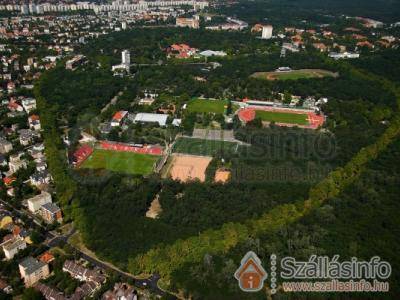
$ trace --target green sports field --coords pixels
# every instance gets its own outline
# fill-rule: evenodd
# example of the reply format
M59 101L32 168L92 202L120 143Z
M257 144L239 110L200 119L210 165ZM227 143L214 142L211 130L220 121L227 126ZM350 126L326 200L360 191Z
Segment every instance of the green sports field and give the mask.
M179 138L175 143L173 149L173 153L179 153L195 155L213 156L218 153L226 153L224 154L232 153L236 153L241 146L234 142L221 141L217 140L210 140L194 138Z
M95 149L92 155L83 162L80 168L101 169L105 169L116 172L122 173L143 175L147 175L153 173L153 164L160 158L158 156L128 152L120 152L107 150Z
M308 125L309 123L307 114L299 114L289 113L279 112L267 111L257 110L256 113L256 118L260 118L262 121L271 122L284 123L291 124L304 125Z
M193 99L188 102L187 109L189 112L206 113L224 114L225 110L226 105L227 107L228 101L226 100L216 100L202 99L197 98ZM232 110L233 111L237 110L239 108L235 105L233 105Z
M294 70L286 72L258 72L254 73L251 77L260 79L273 80L289 80L308 79L315 78L332 77L336 77L339 75L328 70L316 69L302 69L298 70Z

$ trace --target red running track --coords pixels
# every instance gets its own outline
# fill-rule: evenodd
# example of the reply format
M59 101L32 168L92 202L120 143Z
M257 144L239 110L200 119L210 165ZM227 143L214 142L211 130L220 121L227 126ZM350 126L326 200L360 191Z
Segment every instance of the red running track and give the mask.
M301 125L286 123L276 123L277 125L290 127L297 126L303 128L317 129L319 127L323 125L325 121L325 117L322 115L318 115L312 112L306 112L301 110L291 109L282 109L271 107L259 107L255 108L245 108L238 111L239 119L246 123L251 121L255 119L256 115L256 110L270 111L287 113L300 114L308 114L308 119L309 125Z

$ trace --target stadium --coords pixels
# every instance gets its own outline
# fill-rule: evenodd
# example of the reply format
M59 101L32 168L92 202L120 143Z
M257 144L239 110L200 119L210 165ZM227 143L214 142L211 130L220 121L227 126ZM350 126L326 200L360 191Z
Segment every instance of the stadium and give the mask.
M76 168L89 169L104 169L121 173L143 175L148 175L156 171L163 157L164 150L161 146L155 145L134 145L122 143L118 143L109 141L101 141L93 146L84 145L75 151L74 156L74 164Z
M325 121L325 118L323 114L317 114L312 110L308 110L289 108L278 107L258 106L249 106L239 110L237 114L239 118L242 122L247 123L252 121L257 118L260 118L263 123L266 124L273 122L277 125L280 126L292 127L297 126L301 128L316 129L323 125Z

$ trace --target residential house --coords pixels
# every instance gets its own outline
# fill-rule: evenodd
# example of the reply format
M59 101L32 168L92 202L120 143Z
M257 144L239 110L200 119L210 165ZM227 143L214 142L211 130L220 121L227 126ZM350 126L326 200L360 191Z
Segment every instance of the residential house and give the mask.
M45 161L41 161L36 164L36 169L38 172L45 171L47 168L47 163Z
M3 155L0 155L0 166L3 167L7 166L8 164L7 160L6 159Z
M11 286L11 285L8 284L5 280L1 279L0 280L0 290L7 294L12 294L13 290Z
M7 227L8 225L13 224L13 220L9 212L5 210L1 210L3 211L0 211L0 229L3 229Z
M39 187L43 185L49 184L51 182L52 178L48 170L42 170L44 171L40 171L36 172L30 176L30 183L34 186Z
M42 254L39 258L39 260L45 263L49 263L55 260L55 258L50 252L46 251L46 252Z
M53 203L49 202L51 203L46 203L42 205L39 211L40 214L44 220L48 223L52 223L55 221L59 222L60 224L62 221L62 216L61 209L54 203Z
M185 44L174 44L167 48L167 53L168 57L183 58L188 58L193 56L197 53L198 49L190 47L189 45Z
M42 191L41 194L35 196L27 200L28 208L32 213L36 213L44 204L53 202L52 201L52 198L50 194L48 192Z
M27 168L27 163L25 160L21 160L20 157L19 153L18 155L14 155L10 156L10 160L8 165L9 167L9 174L13 174L17 172L19 169L23 168Z
M8 105L8 109L13 112L23 112L24 110L22 106L17 102L16 102L15 98L13 98L9 101Z
M125 283L116 283L114 286L113 290L110 290L103 294L102 298L100 299L105 300L137 300L138 298L137 291L131 286Z
M80 281L93 282L97 284L98 285L100 285L105 282L105 277L102 275L93 270L90 270L70 260L66 260L63 266L63 271L68 273L74 278Z
M18 236L8 240L2 244L1 245L3 249L6 259L9 260L13 259L16 254L21 250L25 249L27 246L25 240Z
M31 287L41 279L44 279L48 277L50 273L48 264L42 262L37 260L32 257L29 257L25 259L19 264L19 269L21 278L24 280L25 286L26 287Z
M177 17L176 20L176 26L179 27L187 27L195 29L198 29L200 26L199 20L195 18L191 18Z
M42 294L46 300L65 300L64 294L60 291L54 288L48 286L39 282L35 284L34 288Z
M36 99L30 98L26 98L21 101L21 103L26 112L29 113L34 110L36 109Z
M112 127L116 127L120 126L123 120L126 116L128 113L128 111L117 111L112 118L111 123L110 123Z
M0 138L0 152L1 154L5 154L9 152L13 149L12 143L2 138Z
M32 130L28 129L21 129L18 131L19 135L19 141L21 145L26 146L30 144L32 142L34 134L33 134L34 132Z
M16 86L14 82L11 81L7 83L7 89L8 93L12 93L15 92Z
M29 128L33 130L38 131L41 129L40 119L38 115L32 115L28 117Z

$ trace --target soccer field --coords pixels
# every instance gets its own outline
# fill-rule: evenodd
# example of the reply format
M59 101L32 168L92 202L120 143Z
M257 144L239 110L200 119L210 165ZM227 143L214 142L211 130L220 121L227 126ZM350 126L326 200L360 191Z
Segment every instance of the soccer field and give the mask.
M141 154L130 152L123 152L113 151L107 150L95 149L92 155L83 162L80 168L101 169L106 169L111 171L130 174L145 175L151 174L153 171L153 165L160 157L155 155Z
M336 77L339 75L328 70L314 69L302 69L298 70L294 70L286 72L258 72L254 73L251 77L260 79L273 80L289 80L308 79L315 78L332 77Z
M217 152L226 154L231 153L236 153L240 147L237 143L233 142L222 141L216 140L211 140L192 138L179 138L175 143L173 150L174 153L181 153L195 155L214 156Z
M300 114L290 113L280 112L270 111L256 110L256 117L261 119L262 121L271 122L283 123L292 124L303 125L307 125L309 124L308 119L308 115L306 114Z
M195 98L189 101L187 106L187 110L190 112L205 113L209 113L224 114L225 110L225 108L228 104L228 100L212 100ZM232 111L234 111L238 109L237 105L233 105L232 107Z

